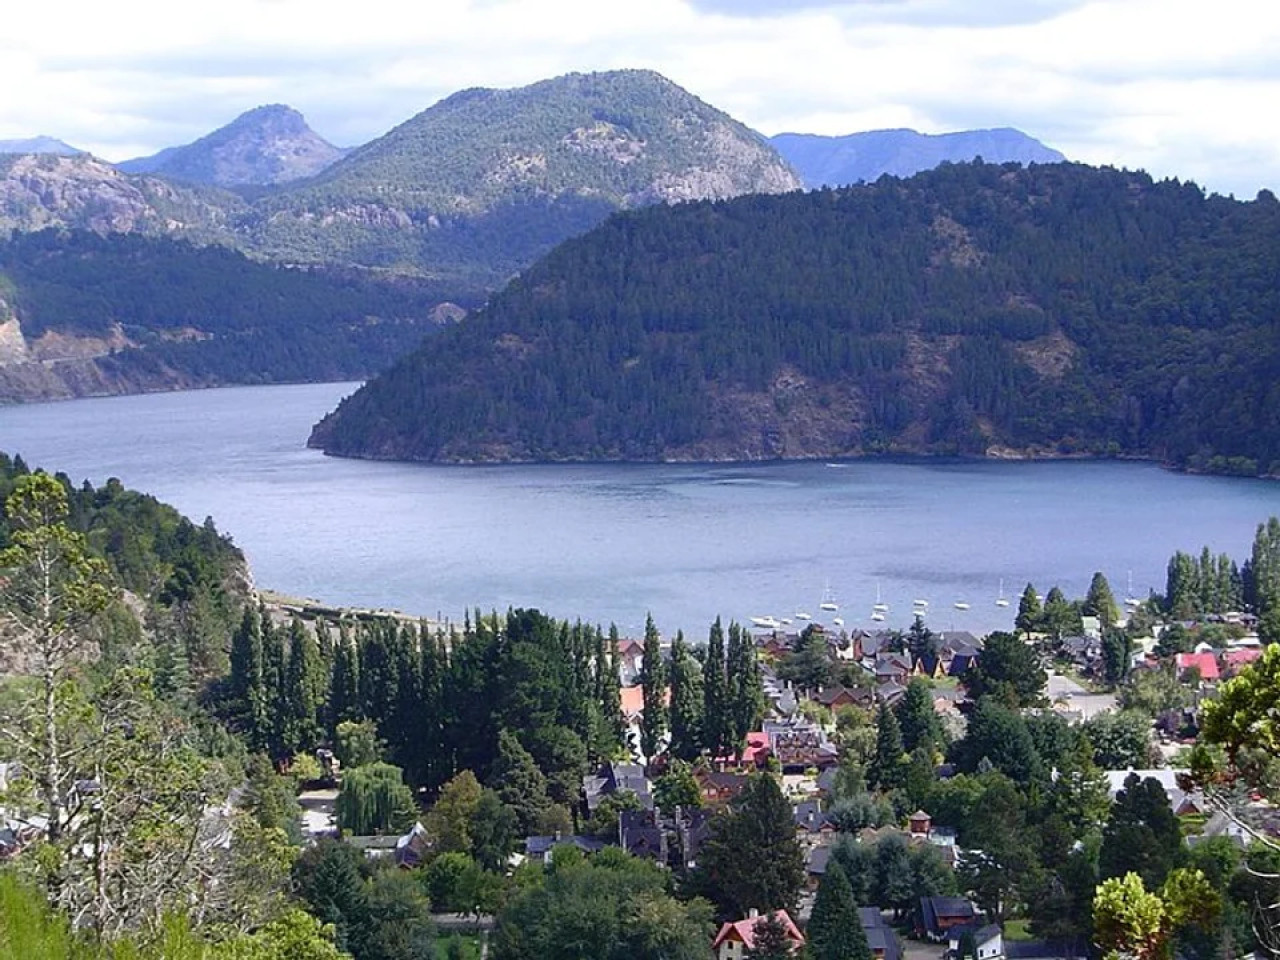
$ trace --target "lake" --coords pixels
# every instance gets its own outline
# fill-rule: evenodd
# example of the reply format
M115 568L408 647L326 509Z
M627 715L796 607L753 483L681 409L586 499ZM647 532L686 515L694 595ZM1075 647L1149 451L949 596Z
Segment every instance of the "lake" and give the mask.
M848 626L867 626L877 595L889 606L884 625L906 627L915 598L929 599L934 629L1008 629L1023 585L1030 580L1043 593L1057 583L1072 597L1084 595L1093 571L1103 570L1117 595L1163 590L1166 562L1175 549L1227 551L1240 560L1247 558L1256 524L1280 510L1280 484L1267 481L1179 475L1149 464L1116 462L869 461L751 465L569 465L446 467L334 459L304 448L310 425L356 387L353 383L239 388L0 407L0 449L97 485L112 476L175 505L198 523L208 515L247 552L258 585L339 604L398 608L418 615L460 618L465 609L536 606L551 614L639 630L649 610L664 633L680 628L701 640L711 619L814 614L828 586ZM1010 607L995 606L1002 582Z

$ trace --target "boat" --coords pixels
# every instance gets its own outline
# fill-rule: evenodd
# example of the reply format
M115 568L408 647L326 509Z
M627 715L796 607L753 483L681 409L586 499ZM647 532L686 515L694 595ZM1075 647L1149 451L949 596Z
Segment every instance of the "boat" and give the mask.
M1131 607L1136 607L1141 604L1141 600L1134 595L1132 583L1132 572L1128 571L1128 581L1127 594L1124 600L1125 605Z
M807 621L812 620L811 614L805 611L798 611L792 616L797 620Z
M927 609L929 605L929 601L926 599L918 599L913 600L913 607L922 611Z
M882 602L879 582L877 582L876 601L872 609L879 612L887 611L889 608L888 604Z
M831 592L829 581L824 588L823 596L818 608L824 611L837 611L839 608Z
M959 600L954 603L954 608L958 610L965 611L970 609L970 605L967 601Z
M878 622L881 622L885 620L885 613L880 610L873 610L870 616L870 620Z
M1002 577L1000 580L999 596L995 602L996 607L1008 607L1010 603L1004 592L1004 582Z
M775 617L768 615L763 616L754 616L750 618L751 624L755 627L763 629L778 629L782 624Z
M841 617L837 616L832 619L832 624L838 627L844 626L845 620Z

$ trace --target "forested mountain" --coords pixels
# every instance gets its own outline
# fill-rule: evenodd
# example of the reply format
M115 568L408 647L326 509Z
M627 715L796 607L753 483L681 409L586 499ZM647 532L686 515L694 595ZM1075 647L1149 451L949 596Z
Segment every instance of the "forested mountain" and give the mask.
M511 90L472 89L456 93L306 179L293 181L332 160L332 149L309 132L301 116L285 107L262 107L193 144L115 167L90 157L0 156L0 232L58 226L106 232L136 232L226 244L260 257L286 262L370 266L449 281L454 301L491 291L563 239L588 230L615 210L665 201L715 198L798 189L802 183L764 139L654 72L634 71L574 74ZM237 193L214 185L255 186Z
M81 154L82 151L56 138L41 135L35 137L19 139L0 139L0 153L17 154L54 154L71 156Z
M771 143L802 178L806 187L841 186L873 181L884 175L903 177L934 168L944 162L967 162L980 158L989 163L1052 163L1065 161L1064 155L1016 129L999 128L930 135L907 129L876 130L832 137L809 134L783 133L770 138Z
M837 190L655 208L616 216L588 235L562 245L476 313L370 383L317 425L310 443L338 455L447 461L603 459L659 460L832 457L879 452L1143 456L1197 468L1250 473L1280 471L1280 203L1267 191L1249 203L1204 194L1195 184L1152 180L1144 174L1066 164L1033 166L949 165L911 178Z
M255 208L248 235L256 248L296 259L326 258L397 267L427 265L428 269L476 277L484 286L497 283L565 238L597 224L612 210L664 201L725 198L745 193L797 190L800 182L765 140L656 73L630 70L589 74L573 74L511 90L474 89L458 92L344 158L312 181L263 199Z
M341 158L345 151L327 142L312 130L299 112L285 105L274 104L258 107L241 115L229 124L189 144L167 148L153 155L125 161L116 166L126 173L151 173L180 180L227 187L284 183L314 175Z
M0 246L0 401L242 383L361 378L378 371L414 347L449 314L438 289L420 279L381 276L364 271L285 268L257 263L227 248L133 235L49 231L14 235Z

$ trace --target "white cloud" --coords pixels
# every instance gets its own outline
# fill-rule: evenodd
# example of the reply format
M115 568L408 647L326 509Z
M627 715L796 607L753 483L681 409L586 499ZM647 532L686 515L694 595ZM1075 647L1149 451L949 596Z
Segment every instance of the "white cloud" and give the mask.
M1191 177L1211 188L1250 196L1259 186L1280 186L1280 113L1273 109L1280 82L1280 6L1247 0L1217 0L1211 7L1192 0L799 0L613 0L430 0L191 0L179 10L160 0L21 4L8 11L0 52L0 138L48 132L114 160L194 139L260 102L286 102L302 110L320 133L343 145L370 139L463 86L515 86L573 70L651 67L766 134L788 130L834 134L888 126L910 126L929 131L1014 125L1079 159L1149 169L1154 175Z

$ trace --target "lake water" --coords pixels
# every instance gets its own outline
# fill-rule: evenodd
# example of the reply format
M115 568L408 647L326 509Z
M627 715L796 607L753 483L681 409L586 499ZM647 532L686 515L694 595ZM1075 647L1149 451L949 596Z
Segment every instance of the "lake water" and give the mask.
M934 629L1009 628L1023 584L1032 580L1043 593L1056 582L1071 596L1083 595L1094 570L1105 571L1118 598L1125 594L1130 570L1135 594L1163 588L1166 562L1175 549L1210 548L1246 558L1257 523L1280 511L1280 483L1178 475L1147 464L1107 462L861 462L752 465L578 465L445 467L332 459L303 447L311 425L356 385L324 384L226 389L0 408L0 449L97 485L111 476L173 504L198 522L209 516L246 551L259 585L340 604L392 607L422 615L460 618L465 608L527 606L638 632L649 610L665 633L680 627L701 640L711 619L814 614L828 583L848 626L867 626L877 594L890 606L885 625L906 626L915 597L930 600ZM1002 578L1011 607L995 606Z

